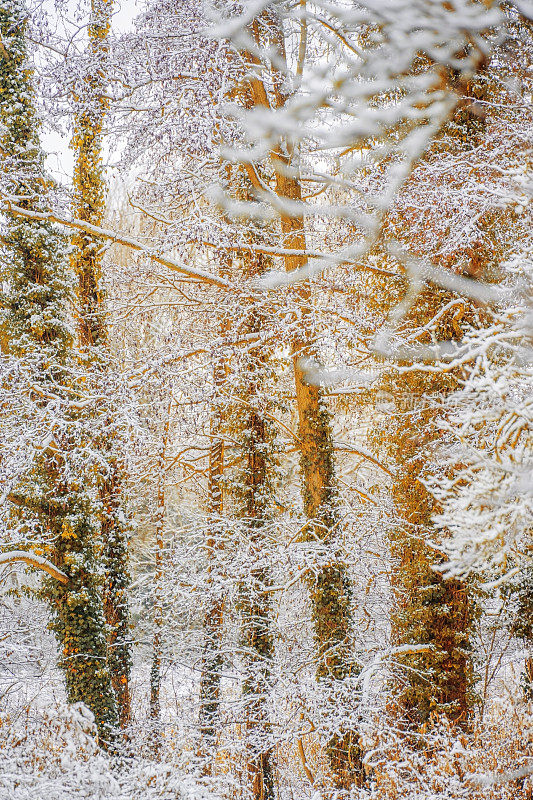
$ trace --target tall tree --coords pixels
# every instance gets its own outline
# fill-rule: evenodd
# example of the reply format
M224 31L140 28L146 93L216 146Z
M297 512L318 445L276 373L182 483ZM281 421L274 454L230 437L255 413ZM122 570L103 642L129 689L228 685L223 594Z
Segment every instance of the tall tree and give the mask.
M205 613L203 626L205 639L203 647L199 718L202 741L202 749L206 755L212 752L217 739L217 726L219 715L221 679L223 660L220 652L223 620L223 599L220 595L220 590L213 579L216 575L218 553L221 546L222 518L224 507L223 487L224 475L224 417L220 404L219 393L225 383L226 371L223 359L216 353L213 368L213 399L210 415L210 432L212 439L209 450L207 501L207 523L209 532L206 543L207 568L209 576L209 588L214 595L208 598L208 607Z
M244 369L233 384L232 394L237 400L228 413L229 430L239 444L240 454L238 470L234 484L236 528L242 550L246 557L237 592L241 631L240 639L243 663L243 696L245 720L246 767L253 800L274 800L274 782L268 704L272 683L272 668L274 653L271 599L268 590L271 572L268 558L269 539L272 535L272 506L275 472L274 429L269 414L272 404L266 397L271 394L273 377L268 357L262 347L250 349L244 361ZM258 333L262 329L261 308L252 305L244 315L242 333ZM245 254L242 262L248 278L264 270L264 257Z
M102 457L102 465L99 471L99 486L101 505L100 518L105 576L104 605L108 636L108 661L117 702L121 727L127 727L131 717L130 677L131 663L131 647L127 591L129 583L127 529L122 491L125 477L124 457L120 451L125 445L113 403L108 401L109 408L100 417L99 429L95 430L95 445ZM82 76L75 86L74 107L74 132L72 143L75 153L73 216L92 225L102 225L105 208L105 182L102 152L103 125L108 106L106 94L109 40L114 0L92 0L88 31L89 43ZM72 264L78 278L78 307L77 312L78 332L83 355L98 389L104 389L109 383L111 366L102 276L103 245L88 233L78 232L73 237Z
M307 359L318 354L311 343L313 328L309 286L295 290L293 300L302 323L291 337L298 415L298 440L301 450L302 488L304 511L308 519L304 536L305 540L328 548L327 564L316 567L311 585L317 664L317 677L322 684L334 684L354 673L354 663L350 656L351 613L350 606L351 596L347 571L340 554L336 549L335 540L339 535L338 503L330 416L322 388L305 380L304 365ZM280 70L275 74L273 94L268 79L261 72L261 61L248 48L227 53L234 84L229 96L250 113L272 105L281 109L287 99L279 89L284 80ZM267 176L275 174L275 191L282 200L302 200L302 191L295 164L287 154L291 144L281 140L266 162L245 163L242 168L243 178L250 187L245 193L230 191L230 196L240 202L253 204L256 194L271 182ZM357 733L351 731L332 735L326 747L337 784L345 787L362 774ZM281 231L280 252L286 252L285 265L288 272L307 265L305 233L302 214L295 218L288 213L281 216ZM266 49L275 46L284 58L283 31L275 12L267 11L250 23L249 32L256 47ZM258 259L267 239L258 225L254 234L241 233L244 261ZM247 270L247 279L258 277L262 271ZM248 228L254 228L253 213Z
M451 475L442 475L435 465L427 479L428 486L440 505L434 522L450 534L443 543L449 560L448 573L464 577L472 573L502 584L508 600L508 621L511 631L523 640L528 652L523 680L526 697L531 698L533 678L531 615L532 589L530 559L532 506L533 500L529 486L533 455L532 446L531 359L527 356L531 342L531 265L532 239L530 193L524 177L531 173L533 154L530 135L532 121L529 100L532 88L533 24L508 3L506 7L506 39L497 47L486 74L489 95L482 107L487 115L489 135L480 140L479 193L488 205L498 196L498 205L477 219L486 220L492 279L502 283L502 301L490 309L482 326L468 330L462 345L461 355L465 365L461 383L449 398L441 419L446 437L438 453L442 463L453 466Z
M157 485L155 519L154 589L153 606L152 658L150 673L150 718L152 727L151 736L151 747L156 755L160 753L162 736L161 723L161 692L162 644L164 619L163 614L164 593L163 582L166 510L166 459L171 429L172 395L170 387L163 387L168 390L169 398L166 408L166 413L162 422L162 431L156 463L156 479Z
M437 406L453 388L454 380L450 375L424 373L413 368L402 373L402 366L414 366L400 361L400 370L389 375L380 386L392 399L394 410L378 425L375 435L381 442L381 452L391 458L394 465L392 484L394 516L391 538L393 603L392 614L392 643L401 649L395 660L402 665L396 687L396 699L408 720L415 724L427 722L432 712L444 713L453 721L466 725L473 709L474 670L471 652L475 606L468 584L462 580L446 578L434 569L445 560L435 540L432 516L435 510L434 501L423 482L431 445L440 435ZM434 333L441 339L457 335L454 329L457 307L450 297L429 289L418 300L405 323L419 330L434 323Z
M443 574L449 530L435 528L434 519L439 507L426 480L443 435L445 411L451 397L461 383L469 356L459 359L457 367L427 363L440 347L454 350L465 334L488 321L470 299L429 285L411 292L404 284L404 315L399 321L391 351L397 360L381 383L395 411L382 420L375 436L396 467L391 489L396 516L391 535L393 605L392 630L394 644L405 649L396 659L401 666L396 687L400 709L412 724L426 723L433 714L445 714L453 723L468 725L475 706L473 649L476 621L480 612L473 583L459 574ZM388 234L419 258L430 259L449 271L484 281L496 279L498 270L495 260L503 250L494 204L481 187L492 171L475 154L490 147L484 103L489 97L489 61L483 61L464 89L469 97L459 104L402 190L389 220ZM442 173L451 175L466 156L472 185L468 205L458 199L464 185L455 178L446 184ZM456 483L457 464L448 463L448 476L438 467L439 481ZM448 69L448 78L453 86L457 75ZM389 294L389 302L396 306L400 297ZM377 288L373 300L385 299Z
M350 263L376 269L371 259L364 259L384 234L385 209L457 102L451 87L467 95L467 78L485 63L487 46L481 35L498 16L489 14L485 3L462 2L469 33L457 26L456 12L440 4L417 3L419 26L412 28L412 8L400 3L387 6L347 8L333 4L317 10L302 3L292 9L282 2L269 2L259 15L245 2L241 21L220 19L221 31L226 23L242 61L240 108L234 114L243 128L245 144L232 158L241 158L263 212L278 221L279 239L264 242L263 249L279 259L288 275L269 276L269 286L299 284L292 289L300 325L291 327L291 343L295 377L304 506L308 519L307 538L329 548L327 560L317 565L311 590L320 681L333 684L358 673L351 650L352 609L347 571L342 556L331 420L320 381L320 352L313 323L312 275L329 264ZM337 786L344 788L364 778L357 730L334 734L327 747ZM329 219L343 226L348 243L335 253L310 251L310 242L321 242ZM359 185L365 164L361 152L369 152L369 166L378 145L380 179L362 189ZM432 56L431 66L413 75L422 50ZM320 152L320 167L311 154Z
M327 563L316 570L310 583L317 662L317 679L322 682L336 682L355 677L358 668L353 657L353 617L351 607L352 593L348 571L342 555L338 489L336 473L332 421L324 388L306 376L306 364L319 362L320 354L312 343L313 317L310 288L303 282L297 290L302 326L291 343L297 406L303 505L308 520L305 535L308 542L319 541L328 548ZM348 789L352 783L360 784L363 779L362 755L358 729L332 734L326 748L332 771L339 788ZM298 158L290 141L282 141L272 158L276 172L276 191L282 200L302 203L303 197ZM280 221L284 247L305 254L308 248L303 215L282 213ZM308 255L285 255L284 260L287 273L308 267ZM281 109L288 99L283 90L282 72L277 78L276 106ZM276 40L278 52L286 63L283 33L278 20Z
M6 214L2 251L2 272L6 288L2 296L1 335L8 352L26 364L30 374L28 392L50 423L47 436L40 448L33 445L33 463L8 496L13 510L13 521L28 544L35 542L41 552L68 576L68 583L46 582L42 591L52 610L52 623L60 648L60 663L65 675L68 701L84 701L94 714L102 743L110 742L117 720L115 700L108 670L100 572L100 538L94 523L95 502L90 475L93 466L84 455L84 431L77 399L83 378L79 370L68 312L72 292L64 256L65 240L52 225ZM6 0L0 6L1 51L0 56L0 79L1 151L5 195L29 212L48 211L51 185L45 173L25 39L27 12L20 0Z
M306 379L305 366L310 360L317 361L318 353L312 342L313 318L310 287L305 282L293 291L301 323L290 339L296 394L303 506L308 520L304 535L305 541L318 543L327 548L327 564L316 566L310 583L316 651L317 677L321 683L333 685L354 673L354 662L351 656L352 623L350 583L347 570L336 542L339 537L338 492L335 470L332 424L326 398L321 386ZM270 9L250 23L249 32L256 49L275 47L272 88L265 80L259 58L248 49L242 52L246 73L237 92L240 102L249 111L274 108L282 110L288 99L284 89L288 69L282 20L275 11ZM273 172L275 192L280 199L281 254L288 273L307 267L308 262L303 210L297 212L285 211L284 203L303 206L303 198L297 153L289 139L281 136L270 153L270 168ZM341 789L362 780L362 763L357 730L332 734L327 744L327 754L336 783ZM255 190L261 192L264 184L255 165L246 171Z

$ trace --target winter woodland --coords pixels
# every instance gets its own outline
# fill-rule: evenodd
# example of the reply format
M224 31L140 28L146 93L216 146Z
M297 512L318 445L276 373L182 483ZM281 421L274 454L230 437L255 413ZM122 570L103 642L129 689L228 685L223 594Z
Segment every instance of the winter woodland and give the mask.
M533 796L533 152L533 4L526 0L166 0L0 0L0 800L525 800Z

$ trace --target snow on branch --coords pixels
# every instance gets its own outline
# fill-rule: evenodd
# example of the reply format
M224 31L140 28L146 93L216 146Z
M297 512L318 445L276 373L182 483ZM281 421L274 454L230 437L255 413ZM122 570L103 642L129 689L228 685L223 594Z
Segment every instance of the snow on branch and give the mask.
M190 267L174 259L156 253L137 240L119 233L115 231L97 226L78 219L66 219L51 212L44 213L34 211L6 202L4 210L15 215L38 221L54 223L90 234L141 252L152 260L161 264L171 270L181 273L204 283L222 288L235 290L235 286L228 281L211 274L203 270Z
M63 584L66 584L70 581L67 575L46 559L33 553L25 551L11 551L6 553L0 554L0 565L7 564L11 564L17 562L23 562L45 572Z

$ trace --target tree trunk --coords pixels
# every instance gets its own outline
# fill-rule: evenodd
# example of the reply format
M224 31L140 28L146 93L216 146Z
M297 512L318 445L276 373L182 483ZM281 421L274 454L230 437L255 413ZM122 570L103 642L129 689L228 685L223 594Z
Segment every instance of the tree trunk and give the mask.
M405 669L397 685L399 703L407 721L414 725L426 723L432 715L445 714L452 723L467 727L474 708L474 672L471 638L479 610L471 581L463 579L445 579L437 569L446 559L435 547L436 532L431 520L437 506L424 484L424 474L433 443L443 435L437 424L443 401L457 386L457 373L427 373L423 369L389 375L387 388L396 403L396 413L385 422L382 437L386 448L397 464L391 489L396 511L403 523L391 534L391 552L395 565L392 583L394 606L392 613L392 636L395 645L427 645L427 651L406 653L397 659ZM447 138L437 137L432 145L432 156L442 148L450 154L455 140L456 152L463 158L468 150L479 146L485 127L485 118L476 105L466 101L459 104L442 132ZM454 297L433 286L426 286L403 318L416 330L423 330ZM455 307L442 315L431 329L435 341L447 341L463 337L461 324L480 325L480 312L464 298L459 316ZM464 97L481 99L487 93L487 83L482 74L487 65L484 57L476 65L476 70L466 83L464 77L451 70L446 77ZM465 272L474 278L480 278L493 258L493 250L485 243L471 252ZM416 243L410 242L409 219L399 231L417 255ZM454 261L448 254L448 269ZM374 301L378 305L379 288Z
M171 386L168 387L170 396L167 406L163 426L157 463L157 489L155 523L155 556L153 620L152 657L150 676L150 698L151 748L156 758L160 754L162 743L161 697L161 677L162 651L164 590L163 586L166 507L166 468L165 463L169 441L171 426L172 401Z
M271 528L271 513L275 467L273 424L265 413L270 402L272 387L267 385L269 353L256 347L249 349L242 366L242 374L236 375L237 387L233 391L237 401L229 420L231 437L239 443L241 469L236 481L237 529L247 556L247 560L238 590L238 607L240 618L240 637L244 674L243 689L247 784L254 800L274 800L274 784L268 704L271 687L271 676L274 651L271 598L266 588L271 582L268 560L268 534ZM252 304L244 313L242 333L259 333L263 324L260 310ZM245 278L252 278L265 272L264 256L242 255L242 267ZM240 189L249 199L248 181L242 174Z
M305 536L308 541L318 541L332 546L328 565L319 567L311 583L311 595L317 659L317 678L322 681L340 681L355 673L352 652L353 619L351 607L351 588L346 566L334 540L339 534L338 499L330 412L322 388L307 382L304 369L305 359L316 359L313 350L302 337L295 337L292 342L293 364L298 414L298 430L304 511L308 519ZM353 784L361 785L363 778L362 755L357 730L353 730L331 737L326 748L330 765L338 788L347 789ZM306 247L306 239L302 220L282 216L282 230L284 234L284 247L304 251ZM278 173L277 185L280 196L301 199L301 188L295 180L283 177ZM310 321L307 290L303 286L298 292L301 302L301 326L305 331L306 317ZM286 271L305 266L307 261L305 257L285 256Z
M107 647L103 609L94 536L91 532L83 502L77 502L72 488L64 484L59 475L60 465L55 458L49 462L48 473L51 486L55 487L54 496L49 503L48 527L56 542L53 556L59 565L65 565L69 579L68 584L50 583L44 591L55 607L54 619L51 625L60 643L60 665L65 673L68 702L84 702L94 714L101 745L106 748L113 746L119 717L107 657Z
M211 591L208 597L208 606L204 619L204 645L200 691L200 705L199 716L203 755L212 755L216 744L218 730L219 704L222 663L220 649L223 619L223 601L219 594L218 587L213 585L212 576L215 565L218 551L221 546L220 537L220 529L223 505L224 441L222 437L222 420L220 412L214 404L211 413L211 421L210 425L212 441L209 452L208 479L208 514L207 521L209 532L206 544L208 579ZM225 365L220 359L215 359L213 374L215 395L224 383L225 377Z
M298 415L298 430L304 511L309 521L305 534L308 541L317 541L333 545L328 566L319 566L311 584L311 594L317 663L317 678L321 681L341 681L355 672L351 652L352 620L350 583L346 567L333 539L338 535L337 486L330 412L322 388L306 381L305 366L307 360L316 361L316 352L305 336L307 331L312 329L309 283L303 282L293 291L301 313L300 331L293 336L291 344ZM355 730L333 735L327 745L327 754L337 787L348 789L353 783L360 784L363 776L362 761L358 732ZM289 143L282 138L270 155L275 173L275 192L282 199L302 204L302 192L297 161ZM298 251L298 255L284 255L285 268L288 273L308 265L307 246L303 213L291 213L281 210L280 214L283 249ZM270 107L268 92L257 74L258 59L250 53L245 53L245 62L249 64L251 77L247 78L242 94L245 107ZM267 29L281 63L286 65L284 36L279 19L273 13L265 12ZM288 99L281 88L286 84L283 73L273 67L273 93L275 107L282 108ZM257 18L249 27L257 45L262 46Z
M269 595L264 591L269 582L269 570L260 563L265 560L263 554L265 543L264 529L268 522L267 511L269 474L270 468L267 452L270 444L266 420L258 413L253 411L244 415L246 444L244 454L246 466L245 481L245 499L242 522L243 535L246 537L251 566L247 579L240 588L241 643L243 648L245 677L243 688L245 704L245 719L247 742L247 768L249 783L254 800L274 800L273 770L269 740L269 720L267 700L271 687L271 666L274 653L274 647L271 629L271 604Z
M103 543L103 559L105 571L104 607L108 636L108 661L119 712L120 726L125 729L131 721L130 675L131 667L131 644L129 634L129 612L127 594L129 584L127 536L125 528L121 494L125 467L116 451L118 433L111 412L101 423L104 429L95 436L95 445L108 463L99 476L99 490L101 505L101 532ZM73 216L91 224L101 225L105 206L105 184L102 161L102 127L108 103L105 97L108 37L113 9L113 0L92 0L90 24L88 30L91 67L77 88L73 144L76 155L74 186ZM78 329L80 342L87 365L98 385L104 380L109 366L108 338L101 285L102 249L90 235L79 232L72 238L75 249L71 260L78 279Z
M397 374L392 371L379 386L394 398L395 412L386 416L374 435L396 466L391 488L396 517L401 521L392 529L390 537L393 572L391 580L394 600L391 615L393 645L401 647L412 645L414 649L398 655L395 659L402 669L396 680L397 701L405 721L414 727L428 722L433 715L445 714L453 724L466 726L473 710L474 696L473 689L474 671L471 653L471 634L478 611L469 581L446 578L436 569L445 559L435 546L436 531L431 520L437 506L424 484L424 474L433 443L443 434L438 426L439 404L454 387L457 379L451 374L424 373L423 369ZM408 316L414 328L420 330L449 302L450 296L429 286L419 296ZM454 325L453 310L440 317L435 337L440 341L450 338Z
M149 711L151 727L150 733L151 737L150 747L155 756L159 757L162 743L161 692L162 635L163 629L163 593L162 588L164 553L165 496L163 481L165 477L160 477L157 498L158 505L156 512L154 594L153 618L152 656L150 675L150 698Z
M101 742L104 746L111 742L117 722L116 706L107 663L101 580L98 560L99 538L93 522L94 512L91 489L93 476L84 459L86 443L80 435L80 416L71 406L72 390L77 391L77 366L68 316L71 301L65 254L66 242L51 224L16 218L7 214L1 243L9 255L8 263L10 291L3 308L1 340L9 342L9 352L31 368L32 380L31 397L53 397L55 409L50 425L49 442L14 489L13 517L22 527L38 537L43 554L68 577L67 584L49 579L43 585L42 594L51 608L53 628L60 646L60 665L65 675L68 702L83 701L93 713ZM0 30L3 47L0 57L0 155L7 185L14 195L24 195L21 206L32 211L46 211L48 178L44 169L44 155L40 147L32 87L26 61L25 30L28 17L23 3L11 2L0 7ZM45 420L48 400L35 399L35 405Z

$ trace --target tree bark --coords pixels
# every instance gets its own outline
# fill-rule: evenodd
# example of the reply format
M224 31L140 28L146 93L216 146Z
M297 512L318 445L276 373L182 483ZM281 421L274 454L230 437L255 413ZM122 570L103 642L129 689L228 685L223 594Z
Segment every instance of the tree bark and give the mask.
M351 645L353 625L350 582L346 567L334 541L339 533L338 500L331 417L323 390L320 386L307 381L305 367L307 360L316 361L316 351L307 339L306 332L312 329L311 294L309 283L304 281L298 284L293 293L300 310L301 321L298 332L292 338L291 345L297 405L303 504L308 521L305 536L307 540L332 545L328 566L318 566L310 585L317 661L317 679L328 682L341 681L354 673ZM325 748L337 788L348 789L353 783L360 785L363 779L362 754L357 730L331 736ZM275 192L281 200L302 205L303 199L297 159L290 143L282 137L270 154L275 176ZM283 249L298 251L299 255L289 254L283 256L287 273L302 269L308 265L304 212L285 212L282 205L280 216ZM265 12L270 36L280 62L286 65L284 35L280 21L274 13ZM267 90L259 77L250 77L247 86L248 106L270 106ZM276 108L282 108L288 99L283 90L285 79L284 73L273 67L273 102ZM256 43L261 44L258 22L254 20L250 27ZM258 66L258 59L250 53L245 55L251 72Z
M76 386L77 362L67 313L71 301L65 252L66 242L51 224L7 214L1 242L8 254L10 292L3 306L1 342L9 342L8 352L32 369L32 386L27 394L46 420L47 397L54 396L53 442L36 455L27 473L21 478L13 492L13 520L26 530L33 530L46 557L67 577L67 581L45 580L41 592L52 612L52 626L60 648L59 662L65 676L68 702L83 702L92 710L102 746L111 745L117 723L116 705L107 660L98 541L91 492L93 476L83 459L86 443L80 444L80 416L70 401ZM26 197L19 204L29 214L47 212L49 180L44 168L44 155L40 146L32 85L26 59L25 32L28 17L23 3L11 2L0 6L0 34L7 46L0 62L0 155L6 183L12 195Z
M236 479L237 528L247 555L246 571L238 588L238 607L240 618L240 637L244 674L243 689L247 782L254 800L274 800L274 774L268 703L271 687L274 640L272 629L271 597L265 589L271 583L267 552L272 513L273 482L275 469L273 424L269 418L265 394L269 355L260 347L252 347L247 354L242 374L236 376L239 385L233 391L239 401L231 415L231 437L239 442L241 453L241 473ZM250 279L263 273L265 269L265 258L247 253L242 256L242 270L245 278ZM242 333L259 333L263 324L261 310L253 305L245 312ZM240 192L250 199L249 185L246 176L241 174Z
M271 668L274 651L274 644L271 629L271 603L269 595L264 591L269 582L269 570L263 565L265 541L264 530L268 523L268 486L271 468L268 457L269 444L268 423L256 410L244 415L245 448L243 453L246 465L244 506L241 524L247 541L251 566L246 580L240 588L241 643L243 648L245 676L243 691L245 703L245 720L247 740L247 765L248 779L254 800L274 800L274 788L271 746L269 742L269 718L267 702L271 687Z
M125 467L116 451L115 440L118 435L112 411L102 420L103 430L96 435L94 444L106 459L106 469L99 475L99 490L101 506L101 531L105 572L104 595L104 610L108 634L108 661L119 712L120 726L126 729L131 721L131 698L130 691L131 649L127 592L129 584L127 535L122 510L123 504L121 496ZM105 96L108 41L114 0L92 0L90 21L88 30L90 67L77 89L73 143L76 155L74 182L73 214L82 221L97 226L101 225L105 207L105 184L102 161L102 130L108 102ZM79 230L73 238L75 249L72 256L73 267L78 277L78 334L84 358L97 383L102 383L109 366L108 335L101 281L102 249L96 238Z
M217 554L221 546L220 537L220 529L223 506L224 442L221 429L223 423L221 414L216 405L218 392L224 383L226 375L225 364L216 356L213 368L213 380L215 396L211 414L210 428L212 441L209 453L208 478L208 510L207 522L209 529L206 545L209 590L208 607L204 617L204 645L200 691L200 704L199 715L203 754L205 758L213 754L217 738L219 713L222 658L220 651L223 619L223 601L219 593L218 587L214 586L212 578L216 564ZM210 767L206 764L208 771Z
M160 755L162 743L161 696L161 678L163 631L164 620L163 615L164 589L163 585L166 507L166 468L165 463L170 436L172 405L171 387L169 386L170 397L166 409L157 462L157 487L155 521L155 557L153 617L152 658L150 674L150 704L149 709L151 725L151 748L156 758Z

